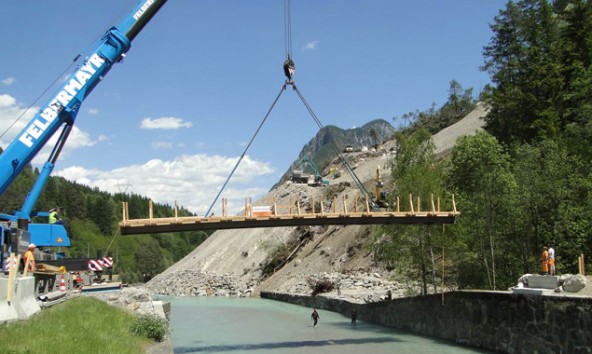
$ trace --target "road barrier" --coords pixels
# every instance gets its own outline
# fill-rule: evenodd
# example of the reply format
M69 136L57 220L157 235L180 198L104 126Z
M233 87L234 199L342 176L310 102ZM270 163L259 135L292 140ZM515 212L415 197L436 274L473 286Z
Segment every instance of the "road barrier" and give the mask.
M8 286L10 281L8 277L4 277L0 278L0 323L10 322L19 319L27 319L34 314L41 310L39 305L36 300L34 288L35 284L35 280L33 276L28 276L24 277L19 277L15 278L14 283L12 287Z

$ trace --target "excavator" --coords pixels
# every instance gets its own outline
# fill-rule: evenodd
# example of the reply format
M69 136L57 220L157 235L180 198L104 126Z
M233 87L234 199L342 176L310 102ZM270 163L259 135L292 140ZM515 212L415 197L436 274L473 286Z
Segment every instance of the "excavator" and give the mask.
M63 225L44 223L29 223L33 216L48 216L47 212L33 213L33 209L51 173L71 131L82 103L91 92L107 75L114 64L122 62L134 39L144 27L168 0L141 0L122 22L108 30L97 42L94 48L56 92L41 108L25 127L0 155L0 196L3 195L21 172L57 132L61 130L58 140L31 190L26 197L20 210L9 213L0 213L0 245L3 259L2 264L5 268L5 259L11 254L21 254L25 252L29 244L33 243L38 247L70 246L70 240Z
M323 178L316 164L305 155L298 163L292 173L291 181L295 183L304 183L308 184L312 186L325 186L330 184L329 180ZM310 166L314 173L313 175L307 174L305 170L307 166Z
M384 191L383 190L384 186L384 182L382 181L380 167L379 165L377 168L376 174L375 189L375 194L374 196L376 205L380 208L388 209L390 206L387 199L388 197L388 193Z

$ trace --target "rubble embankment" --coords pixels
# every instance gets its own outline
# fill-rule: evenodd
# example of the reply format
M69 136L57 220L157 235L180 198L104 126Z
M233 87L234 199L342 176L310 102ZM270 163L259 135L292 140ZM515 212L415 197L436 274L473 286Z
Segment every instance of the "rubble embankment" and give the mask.
M329 291L325 292L324 296L345 300L352 303L368 303L385 300L389 297L394 298L401 298L418 294L419 289L418 284L405 284L389 280L388 275L383 272L357 269L341 273L336 272L312 274L305 277L298 275L291 278L289 282L282 284L273 291L302 295L311 295L312 291L311 284L317 284L326 280L331 286ZM154 294L170 296L198 296L250 297L259 295L256 291L258 280L254 279L246 279L228 273L224 274L192 270L181 270L168 273L166 278L160 278L146 284L146 288Z

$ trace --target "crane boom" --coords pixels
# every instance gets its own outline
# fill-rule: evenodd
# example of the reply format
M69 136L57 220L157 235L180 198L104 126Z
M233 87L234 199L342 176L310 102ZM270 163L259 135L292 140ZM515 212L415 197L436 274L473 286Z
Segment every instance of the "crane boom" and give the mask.
M166 2L166 0L143 0L134 9L118 26L114 26L102 36L96 48L70 76L51 99L43 106L35 116L17 136L0 156L0 194L1 196L22 170L38 153L63 124L73 125L81 104L94 88L105 76L116 62L120 62L131 46L131 42L146 24Z
M56 162L73 126L81 105L86 98L108 73L114 64L122 61L131 46L131 42L168 0L141 0L124 20L107 31L97 42L94 48L51 98L41 108L25 127L0 155L0 197L5 192L23 170L55 134L61 127L61 132L48 160L44 165L34 185L28 194L21 208L12 214L0 213L0 243L2 256L12 252L22 252L30 241L38 246L70 246L70 241L63 225L57 224L29 224L32 210L38 199L45 184L54 168ZM17 221L18 229L10 223Z

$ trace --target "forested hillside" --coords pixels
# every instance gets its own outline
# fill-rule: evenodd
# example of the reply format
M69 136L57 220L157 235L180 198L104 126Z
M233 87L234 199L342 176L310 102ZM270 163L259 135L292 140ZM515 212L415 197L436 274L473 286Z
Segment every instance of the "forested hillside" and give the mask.
M523 273L540 273L542 247L554 243L558 256L558 273L577 273L578 255L592 255L592 185L590 180L592 153L590 146L592 142L592 2L581 0L525 0L509 3L491 23L493 38L484 47L484 69L490 74L492 83L482 94L482 98L491 109L486 119L486 132L460 138L450 156L442 161L435 160L430 127L439 125L438 116L426 111L411 117L410 128L397 133L398 153L393 162L392 176L395 182L391 187L397 195L422 195L424 199L431 193L442 195L454 193L457 205L462 214L454 227L401 226L384 228L376 234L380 241L376 246L377 257L392 268L403 269L423 282L424 286L436 285L440 278L440 256L445 249L447 279L454 280L463 288L503 289L514 284Z
M65 220L72 246L64 250L69 257L88 257L93 258L108 254L114 258L114 272L121 274L123 282L136 282L151 278L182 258L207 238L208 233L200 231L154 235L124 236L119 235L118 223L122 215L122 201L129 202L129 213L131 218L138 218L148 216L149 199L140 195L120 193L114 195L71 182L59 177L50 177L35 207L37 211L48 211L58 205L62 210L61 218ZM11 212L20 208L27 194L31 189L39 171L28 166L19 176L0 199L0 210ZM155 217L174 216L173 206L153 203L153 212ZM181 216L193 215L181 207L178 212ZM47 222L47 220L33 218L33 222Z

